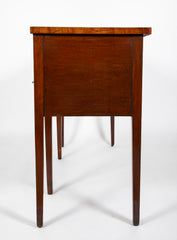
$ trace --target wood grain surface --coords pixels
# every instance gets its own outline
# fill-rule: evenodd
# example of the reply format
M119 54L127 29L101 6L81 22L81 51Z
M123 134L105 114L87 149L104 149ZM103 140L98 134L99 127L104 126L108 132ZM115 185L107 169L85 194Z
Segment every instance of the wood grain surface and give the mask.
M44 36L44 94L45 116L55 116L59 115L64 116L107 116L126 115L130 116L132 113L132 90L131 86L132 80L132 41L131 37L103 36L102 37L96 36L63 36L54 35L50 36Z
M151 29L150 27L144 28L137 27L131 28L119 28L121 27L115 28L116 27L108 28L102 27L104 28L94 27L39 27L35 26L37 27L30 27L30 33L37 34L102 34L115 35L113 34L120 35L147 35L151 34Z

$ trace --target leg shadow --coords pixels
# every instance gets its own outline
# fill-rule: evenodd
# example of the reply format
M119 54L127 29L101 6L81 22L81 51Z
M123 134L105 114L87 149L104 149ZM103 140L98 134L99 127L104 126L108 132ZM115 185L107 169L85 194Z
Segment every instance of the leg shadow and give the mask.
M164 215L168 214L173 211L176 211L177 209L177 205L176 203L164 209L161 209L163 210L157 212L142 219L141 224L143 224L141 225L146 224L155 220L159 218L164 216Z
M98 130L100 136L104 141L106 143L109 145L111 144L106 137L104 131L103 130L102 123L100 117L97 117L96 120L96 122ZM110 128L110 125L109 126Z
M88 197L82 196L74 191L73 193L73 191L69 191L72 195L73 196L80 200L83 205L86 205L110 217L117 219L130 225L132 225L132 221L124 216L118 213L116 213L112 210L104 206L98 202Z
M2 214L14 220L29 226L31 227L35 227L35 223L32 221L28 219L23 216L22 216L17 213L16 213L9 209L2 207L0 207L0 214Z
M81 120L80 118L75 118L75 121L73 127L73 131L71 136L69 140L70 141L64 141L67 143L64 145L68 145L71 144L76 137L77 135L78 130ZM66 125L65 123L65 127L68 127Z
M44 226L45 226L45 227L54 223L60 221L65 218L77 212L81 209L81 204L79 204L75 207L74 207L67 211L63 213L58 216L55 217L48 221L47 220Z
M55 189L54 193L60 192L59 191L69 187L83 180L91 177L95 175L95 174L97 175L105 169L107 172L107 167L110 166L110 162L107 162L107 163L103 165L103 164L98 165L95 167L90 169L74 179L67 182ZM121 165L119 168L120 171L121 167Z

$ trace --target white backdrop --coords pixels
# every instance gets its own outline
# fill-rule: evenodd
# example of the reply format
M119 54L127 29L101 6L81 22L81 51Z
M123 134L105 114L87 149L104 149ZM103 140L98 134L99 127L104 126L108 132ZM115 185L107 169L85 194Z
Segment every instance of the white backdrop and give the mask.
M147 1L141 0L119 0L115 1L93 0L86 1L72 0L59 1L33 0L29 1L15 0L1 1L0 18L1 39L0 44L0 108L1 112L0 137L0 218L1 230L5 237L2 239L9 239L13 236L17 236L20 230L22 239L28 233L29 238L38 239L48 239L54 233L53 238L72 239L140 239L168 239L177 239L177 231L175 225L177 221L177 148L177 43L177 0L151 0ZM33 83L33 41L29 26L112 27L152 27L152 35L144 38L143 100L142 157L141 225L136 228L131 225L131 118L116 118L116 144L114 148L110 148L110 127L108 118L67 118L65 122L65 147L63 151L63 161L57 162L56 157L56 127L54 118L53 136L54 186L57 194L49 197L45 193L45 226L42 230L35 228L35 194L34 161L34 142ZM80 201L83 208L80 212ZM73 204L77 206L72 208Z

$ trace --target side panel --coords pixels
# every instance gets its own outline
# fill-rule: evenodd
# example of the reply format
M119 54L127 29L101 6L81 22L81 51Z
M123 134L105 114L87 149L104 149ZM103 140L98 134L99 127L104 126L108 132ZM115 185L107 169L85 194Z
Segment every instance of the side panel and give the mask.
M88 35L66 36L46 35L44 38L44 93L45 115L56 116L54 115L75 116L104 116L128 115L132 114L132 37L126 36L98 36Z

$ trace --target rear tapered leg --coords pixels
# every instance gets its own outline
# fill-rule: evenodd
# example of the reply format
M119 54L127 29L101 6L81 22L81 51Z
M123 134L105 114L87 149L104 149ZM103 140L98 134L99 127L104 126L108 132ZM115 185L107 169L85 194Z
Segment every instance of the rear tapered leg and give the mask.
M61 159L62 157L62 118L63 117L59 116L57 118L57 136L58 150L58 159Z
M62 147L64 147L64 116L62 116L62 124L61 122L62 126Z
M47 186L48 194L52 194L53 193L52 176L52 117L45 117L45 130L46 146L46 161L47 177Z
M115 125L114 120L115 120L114 116L112 116L110 117L111 127L111 146L114 146L114 127Z

